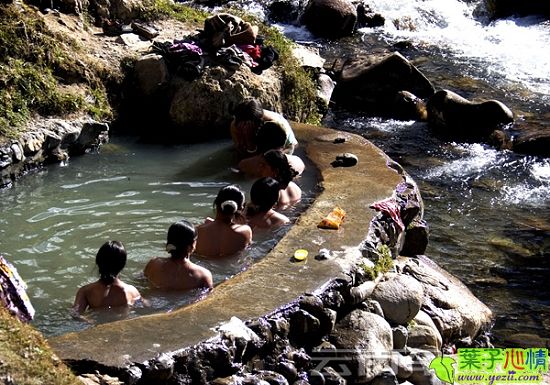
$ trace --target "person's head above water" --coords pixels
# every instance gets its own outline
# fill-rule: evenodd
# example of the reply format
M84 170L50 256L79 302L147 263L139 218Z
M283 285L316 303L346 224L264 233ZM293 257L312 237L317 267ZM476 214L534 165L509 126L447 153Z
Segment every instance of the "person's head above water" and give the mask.
M189 256L193 251L197 237L197 234L194 226L186 220L180 220L170 226L167 235L167 243L166 248L167 252L171 254L172 258L179 259Z
M218 212L227 216L231 216L236 214L243 210L245 201L245 196L238 186L234 185L229 185L220 189L216 198L214 204Z
M118 241L114 240L105 243L101 246L96 255L96 264L99 270L100 281L107 285L113 283L114 281L125 266L127 259L127 253L122 243Z
M263 156L267 165L271 175L264 175L267 176L271 176L279 182L281 190L282 189L286 188L291 181L299 174L291 167L285 154L280 150L274 149L276 150L270 150L264 153Z
M284 128L279 122L273 121L265 121L262 125L257 131L255 141L257 146L257 150L259 153L263 153L269 150L274 149L279 149L284 147L287 139L287 134Z
M262 106L258 100L254 98L250 98L243 101L236 106L234 112L235 122L242 122L251 121L257 123L258 125L262 122L263 114L263 110Z
M274 207L278 200L279 196L280 185L278 181L271 177L263 177L254 182L252 186L251 185L250 196L251 201L254 206L256 212L267 212Z

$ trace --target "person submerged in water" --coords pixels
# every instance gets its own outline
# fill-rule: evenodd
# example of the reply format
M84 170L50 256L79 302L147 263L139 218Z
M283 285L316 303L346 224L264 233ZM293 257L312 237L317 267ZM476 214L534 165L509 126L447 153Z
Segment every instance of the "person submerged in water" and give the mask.
M276 206L279 208L285 208L297 202L301 199L302 192L300 188L293 180L297 175L297 172L292 168L283 152L279 150L269 150L263 155L265 162L265 166L263 167L261 176L266 177L271 177L279 182L280 189L278 201Z
M198 240L197 241L196 251L199 255L207 257L223 257L233 255L247 247L252 241L252 232L251 227L245 224L246 220L242 213L244 208L245 198L244 193L235 185L229 185L221 188L214 202L216 213L215 219L208 218L205 222L197 227Z
M171 255L169 258L157 257L151 259L145 267L144 274L147 278L153 287L165 290L189 290L197 288L212 288L213 284L212 273L208 270L190 261L190 256L195 249L197 241L197 233L193 225L184 219L171 225L168 229L166 250Z
M114 240L105 243L101 246L96 256L96 265L98 266L100 278L95 282L86 285L82 287L77 291L73 307L73 311L79 316L88 309L119 307L135 305L133 304L142 298L139 292L134 286L125 283L119 279L119 274L125 266L127 259L127 253L122 243L118 241Z
M251 157L245 158L239 161L237 168L240 171L251 177L258 177L262 176L262 169L265 165L264 153L270 150L281 150L284 154L284 147L286 139L286 134L283 127L277 122L269 121L264 123L258 130L256 137L256 143L258 151L258 154ZM301 158L295 155L285 153L288 162L298 175L302 174L305 168L305 164Z
M254 182L250 191L250 197L251 201L247 207L246 212L246 216L249 224L254 231L257 228L268 228L280 226L289 222L289 218L273 209L278 202L280 189L279 182L270 177L263 177Z
M257 146L255 140L257 132L264 122L269 121L274 121L279 123L285 132L285 142L283 145L284 151L289 154L293 152L298 143L291 127L287 120L280 114L276 112L264 109L257 99L251 98L243 101L235 107L234 118L230 126L230 133L237 151L241 156L245 157L253 155L258 152Z

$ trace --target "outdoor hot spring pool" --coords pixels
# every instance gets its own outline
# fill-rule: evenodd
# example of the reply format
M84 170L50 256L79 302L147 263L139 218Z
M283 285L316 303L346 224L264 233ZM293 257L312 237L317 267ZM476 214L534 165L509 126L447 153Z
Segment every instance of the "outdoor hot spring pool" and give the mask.
M237 183L247 194L254 180L233 173L230 168L234 163L231 143L226 140L202 144L171 146L140 144L133 139L116 138L101 148L100 152L70 159L68 165L54 165L21 178L14 187L0 190L0 253L15 266L28 286L27 292L36 311L33 325L48 337L90 327L90 323L74 320L69 313L78 287L96 280L98 276L95 260L96 251L105 241L115 239L123 242L128 252L128 262L121 275L122 280L135 286L150 303L149 307L136 307L127 312L99 311L89 312L91 322L104 322L158 312L168 312L198 299L205 294L197 291L185 293L164 293L150 289L142 273L145 263L153 256L168 256L164 250L168 226L183 217L198 226L205 218L214 214L212 203L219 189L229 183ZM268 252L289 227L283 227L274 232L255 233L253 247L234 257L221 261L215 261L193 258L194 261L210 269L216 285L245 269ZM284 213L294 220L314 196L316 183L313 173L306 172L298 181L304 192L302 202Z

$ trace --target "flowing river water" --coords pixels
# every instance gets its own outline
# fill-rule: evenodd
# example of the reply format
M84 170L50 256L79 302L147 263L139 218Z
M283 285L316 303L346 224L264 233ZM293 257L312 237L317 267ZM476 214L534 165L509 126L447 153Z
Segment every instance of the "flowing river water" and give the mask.
M516 333L531 333L550 338L550 289L546 283L550 269L550 159L516 154L506 151L499 151L483 144L449 142L433 136L426 124L380 119L349 112L335 106L322 123L328 126L361 134L372 141L402 165L417 181L422 192L426 208L425 218L430 226L430 242L426 253L465 282L470 289L495 312L494 340L498 344L505 343L506 337ZM373 29L362 29L354 38L328 44L315 41L323 56L328 59L359 52L367 53L381 49L396 50L394 44L405 41L400 52L413 62L438 88L448 88L468 98L498 99L514 110L516 122L507 128L512 135L520 129L528 127L550 130L550 54L544 49L550 45L550 21L535 17L513 18L489 22L485 19L481 3L450 0L405 1L401 0L371 0L371 8L386 18L385 26ZM313 39L292 27L288 29L296 38L307 40ZM412 25L410 29L395 26Z

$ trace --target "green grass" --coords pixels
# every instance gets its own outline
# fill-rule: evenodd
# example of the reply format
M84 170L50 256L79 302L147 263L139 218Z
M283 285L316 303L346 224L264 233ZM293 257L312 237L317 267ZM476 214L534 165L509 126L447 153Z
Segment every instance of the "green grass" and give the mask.
M67 385L72 384L76 385L81 383L72 373L53 353L42 335L29 325L22 323L10 314L4 307L0 305L0 383L23 385Z
M13 5L0 5L0 138L16 138L27 121L35 114L46 116L62 116L77 112L86 113L97 119L108 118L112 114L107 98L107 92L99 75L107 76L103 69L77 59L81 48L69 38L50 31L41 18L31 7L25 7L23 12ZM76 83L80 86L78 91L73 87Z
M380 245L377 249L377 253L378 257L373 266L371 267L366 264L361 265L361 267L365 273L367 280L374 280L379 274L383 274L390 271L394 266L390 248L386 245Z

